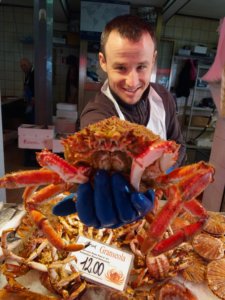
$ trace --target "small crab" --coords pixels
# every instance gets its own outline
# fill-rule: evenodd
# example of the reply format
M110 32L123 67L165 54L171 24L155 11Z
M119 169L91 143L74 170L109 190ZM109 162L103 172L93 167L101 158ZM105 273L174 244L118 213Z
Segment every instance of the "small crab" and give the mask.
M119 285L123 283L125 279L125 278L122 271L119 271L115 269L112 269L108 270L108 271L105 276L107 280L114 283L115 284Z
M26 187L23 196L26 208L34 222L45 235L51 244L60 250L71 251L81 250L85 245L71 244L65 243L58 235L48 220L38 208L39 204L58 194L72 189L74 185L84 183L92 179L93 175L97 169L105 169L111 171L119 171L129 178L131 184L135 190L143 191L149 188L154 188L164 193L168 200L166 204L156 217L145 237L141 249L143 253L153 249L156 255L180 243L190 236L194 235L197 230L203 226L208 215L204 209L194 198L203 191L206 186L213 180L214 168L210 165L202 162L174 170L169 175L165 174L166 170L175 164L178 156L179 146L173 141L163 140L143 126L120 120L114 117L107 119L91 125L63 140L65 160L46 149L37 154L37 160L42 168L38 170L24 171L8 174L0 179L0 187L11 188ZM199 217L199 221L186 227L171 240L160 242L164 233L172 220L183 206ZM37 190L40 185L48 185L41 189Z

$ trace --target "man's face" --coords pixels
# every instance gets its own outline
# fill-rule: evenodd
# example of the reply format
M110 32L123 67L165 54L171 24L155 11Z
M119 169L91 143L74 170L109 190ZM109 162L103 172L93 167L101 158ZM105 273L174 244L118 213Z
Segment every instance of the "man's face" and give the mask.
M148 33L143 34L139 41L135 42L122 37L120 35L117 31L112 31L109 36L105 48L105 56L101 53L99 53L99 61L102 68L107 74L110 88L120 99L129 104L134 104L139 101L143 93L149 84L153 66L154 66L156 54L153 41L151 37Z

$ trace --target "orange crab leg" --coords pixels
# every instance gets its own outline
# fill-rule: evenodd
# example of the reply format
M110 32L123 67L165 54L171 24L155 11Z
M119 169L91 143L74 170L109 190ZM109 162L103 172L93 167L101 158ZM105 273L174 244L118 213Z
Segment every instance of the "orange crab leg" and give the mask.
M37 160L39 164L43 167L46 167L51 170L57 173L65 182L76 183L84 183L88 181L88 177L90 169L90 167L85 166L81 166L77 167L73 166L63 159L57 155L45 149L40 152L37 153Z
M55 247L60 250L69 251L77 251L82 250L85 246L86 245L80 244L68 244L67 246L56 232L47 219L41 212L36 210L32 210L30 213L34 221L38 227L45 235L50 243Z
M138 191L142 175L145 170L149 165L153 164L156 160L160 159L160 167L162 172L164 172L176 162L178 155L179 146L173 141L167 141L167 143L164 142L166 141L156 141L158 142L154 142L148 147L140 154L133 158L131 169L130 181L134 188Z
M36 190L37 190L38 186L27 186L24 190L22 197L25 203L27 199L31 197L32 193L33 195Z
M160 186L161 188L164 187L166 188L169 185L174 184L178 184L183 180L187 180L188 177L192 177L194 181L193 175L196 174L196 175L205 173L206 174L213 175L215 171L213 167L203 161L200 161L200 162L182 167L178 168L166 175L166 174L160 175L162 176L157 177L156 182L156 184Z
M36 210L36 207L42 203L43 203L49 200L49 198L59 194L61 192L65 191L68 186L68 185L64 184L54 185L52 184L38 191L27 199L25 199L26 209L28 211L34 222L37 226L44 234L50 243L58 249L68 251L76 251L80 250L84 248L84 245L76 244L74 244L66 245L59 235L57 233L48 220L40 211Z
M145 235L144 239L141 245L141 252L145 254L148 250L153 248L160 240L174 217L177 215L181 208L182 204L181 198L180 197L180 193L176 186L171 186L170 189L171 197L162 208L157 215L155 219L154 219ZM141 241L140 237L139 240Z
M189 211L192 215L199 217L200 219L204 219L208 218L208 213L206 209L195 199L191 199L191 200L184 202L183 206L185 210Z
M8 174L0 178L0 187L2 188L6 188L11 189L23 187L31 185L44 185L52 183L58 184L64 181L59 177L59 175L55 173L50 170L44 169L40 169L38 170L22 171L14 172L10 174Z
M165 204L151 224L144 238L141 248L142 253L145 253L149 250L153 249L162 237L169 225L173 220L179 212L183 206L185 200L193 200L189 203L186 204L186 208L194 214L200 217L200 221L199 225L206 220L208 215L206 211L201 206L198 202L191 199L200 194L209 183L213 181L214 168L210 166L206 167L208 165L199 163L192 165L192 168L188 167L189 172L187 178L183 177L182 181L174 185L170 186L164 191L168 199L167 203ZM183 167L178 170L178 173L185 173L187 167ZM177 242L181 238L177 234ZM198 167L203 164L203 169ZM168 176L165 176L166 180L167 180ZM174 174L172 171L172 178ZM175 240L172 241L176 244ZM196 231L198 228L198 224L197 226ZM196 166L198 170L196 171Z
M35 193L31 194L28 186L28 192L24 193L24 201L26 205L26 209L29 211L30 211L37 208L36 207L42 203L49 201L49 199L63 192L69 188L69 185L65 184L67 183L57 184L59 185L52 184L47 186L39 190Z
M151 251L152 254L156 256L162 253L170 250L182 243L189 240L192 237L198 232L200 231L205 222L205 220L201 220L197 222L186 226L178 231L173 235L159 242Z

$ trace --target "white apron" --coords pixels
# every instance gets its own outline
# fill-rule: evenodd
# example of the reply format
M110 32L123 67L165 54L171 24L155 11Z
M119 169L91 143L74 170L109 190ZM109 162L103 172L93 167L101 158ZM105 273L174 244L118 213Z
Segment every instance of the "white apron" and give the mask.
M148 97L150 104L150 114L148 122L146 126L149 129L159 136L163 139L167 139L165 120L165 111L161 97L157 94L153 88L150 88L150 91ZM118 104L114 98L109 88L108 84L108 80L106 80L101 89L102 93L103 93L112 101L119 116L120 120L125 120L123 113L122 113Z

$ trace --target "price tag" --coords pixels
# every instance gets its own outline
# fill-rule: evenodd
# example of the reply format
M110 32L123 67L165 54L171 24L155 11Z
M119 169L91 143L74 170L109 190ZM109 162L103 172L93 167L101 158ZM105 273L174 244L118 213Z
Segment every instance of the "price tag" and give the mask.
M72 262L77 270L81 272L81 276L95 282L97 282L118 290L123 291L126 285L133 262L133 254L129 253L125 251L122 251L115 247L109 246L91 239L81 236L79 236L77 240L78 244L86 243L84 244L90 243L90 245L81 251L73 252L77 259L76 263Z

